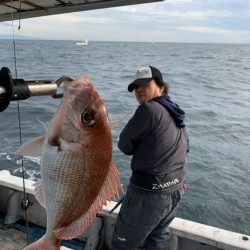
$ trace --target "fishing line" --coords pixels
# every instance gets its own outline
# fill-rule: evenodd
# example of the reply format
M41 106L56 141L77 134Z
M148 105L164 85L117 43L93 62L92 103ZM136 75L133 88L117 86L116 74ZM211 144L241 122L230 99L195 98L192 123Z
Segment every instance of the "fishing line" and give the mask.
M24 160L22 155L21 157L21 166L22 170L23 188L23 198L22 203L21 205L25 212L26 232L27 243L29 246L29 236L28 227L29 229L28 220L27 209L29 205L29 201L27 196L25 184L25 180L24 171L25 173L24 166ZM14 23L13 10L11 14L12 20L12 39L13 43L14 59L15 76L17 80L17 68L16 49L15 36ZM20 109L19 100L17 100L18 121L19 133L19 140L21 146L22 144L22 135L21 122L21 118ZM20 9L19 24L18 28L20 31L21 23L21 1L19 1L20 3ZM11 1L11 8L12 6L12 0Z

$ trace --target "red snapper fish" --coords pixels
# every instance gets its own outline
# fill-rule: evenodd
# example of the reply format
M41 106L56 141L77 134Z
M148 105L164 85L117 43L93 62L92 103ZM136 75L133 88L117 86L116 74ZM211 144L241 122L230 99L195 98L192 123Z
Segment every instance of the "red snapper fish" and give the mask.
M75 80L69 79L64 82L64 97L55 115L47 127L46 135L39 137L27 142L18 149L17 153L20 155L37 155L40 151L41 159L41 180L36 183L35 192L36 197L41 204L45 207L47 214L47 222L46 233L42 238L25 248L25 250L40 249L48 250L60 249L60 240L65 239L65 240L74 238L82 234L96 216L96 213L101 211L106 202L117 196L122 189L119 177L119 173L115 164L112 160L112 147L111 126L108 117L107 111L103 102L94 88L88 76L83 76Z

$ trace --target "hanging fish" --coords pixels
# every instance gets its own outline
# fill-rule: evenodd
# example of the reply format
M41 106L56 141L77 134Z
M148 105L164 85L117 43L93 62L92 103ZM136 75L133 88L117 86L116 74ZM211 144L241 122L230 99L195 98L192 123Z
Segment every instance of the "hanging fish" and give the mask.
M40 249L60 249L60 240L65 239L72 239L82 234L106 202L117 196L122 189L119 177L119 173L115 164L112 160L112 149L111 126L108 117L107 111L103 102L94 88L88 76L83 76L76 80L68 80L64 82L64 96L62 102L53 118L48 125L46 135L32 140L26 143L19 148L17 152L20 155L36 155L41 151L41 181L36 184L35 190L35 194L38 200L45 208L47 212L47 222L46 233L42 238L25 248L25 250Z

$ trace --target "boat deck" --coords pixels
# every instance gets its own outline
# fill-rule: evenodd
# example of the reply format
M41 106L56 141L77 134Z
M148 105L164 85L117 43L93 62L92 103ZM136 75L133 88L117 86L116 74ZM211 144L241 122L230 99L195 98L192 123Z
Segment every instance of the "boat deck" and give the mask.
M1 223L1 217L0 219L0 249L3 250L20 250L27 246L28 244L27 245L28 239L30 243L31 243L37 240L42 237L45 233L45 229L41 227L39 227L33 224L29 223L28 232L28 238L27 235L27 230L25 221L19 221L16 223L9 225L5 225ZM79 240L75 239L74 240L66 241L61 241L61 249L66 249L83 250L85 247L85 243Z

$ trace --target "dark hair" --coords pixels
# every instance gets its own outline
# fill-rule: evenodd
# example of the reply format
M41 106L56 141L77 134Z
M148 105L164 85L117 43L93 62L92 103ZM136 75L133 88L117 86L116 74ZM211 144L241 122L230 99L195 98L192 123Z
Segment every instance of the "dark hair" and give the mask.
M169 86L166 82L162 81L158 78L154 78L155 81L158 86L161 87L163 86L164 88L163 92L165 96L166 95L168 94Z

